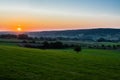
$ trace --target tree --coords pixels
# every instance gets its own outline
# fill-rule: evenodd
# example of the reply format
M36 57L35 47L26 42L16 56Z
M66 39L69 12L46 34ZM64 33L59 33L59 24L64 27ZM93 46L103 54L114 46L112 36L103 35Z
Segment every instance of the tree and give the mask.
M28 41L24 40L23 39L22 43L28 43Z
M76 51L78 53L82 51L82 50L81 46L77 45L76 47L75 45L74 51Z
M48 49L50 45L47 41L45 41L41 44L43 44L42 48L43 46L43 49Z
M101 46L101 49L106 49L105 45L103 43Z
M114 45L111 47L115 50L119 48L115 45Z
M62 42L57 41L57 43L56 41L53 45L52 44L53 48L60 49L64 48L64 46Z
M32 40L31 43L36 43L36 41L34 40Z

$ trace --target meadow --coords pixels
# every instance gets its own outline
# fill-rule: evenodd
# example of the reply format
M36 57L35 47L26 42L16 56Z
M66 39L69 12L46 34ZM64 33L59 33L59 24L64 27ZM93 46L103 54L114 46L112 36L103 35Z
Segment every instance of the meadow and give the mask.
M1 45L0 48L0 80L120 80L120 51L118 50L107 50L89 49L83 49L82 52L77 53L72 50L73 49L54 50L45 50L28 48L24 48L15 46L11 46Z

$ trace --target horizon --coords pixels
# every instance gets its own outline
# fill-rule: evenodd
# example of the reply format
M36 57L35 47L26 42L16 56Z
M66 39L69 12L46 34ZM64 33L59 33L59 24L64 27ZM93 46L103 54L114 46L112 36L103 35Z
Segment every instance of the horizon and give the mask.
M120 9L119 11L120 5L120 0L50 0L52 1L48 0L0 0L0 13L1 11L0 20L1 18L0 27L0 32L3 31L20 31L24 32L37 31L50 31L69 30L84 29L103 28L111 28L120 29Z
M0 31L1 32L7 32L20 33L20 34L28 32L50 32L54 31L52 32L57 31L69 31L74 30L72 31L77 30L91 30L104 29L108 29L119 30L120 28L87 28L85 29L61 29L57 30L59 29L53 30L45 30L39 31L41 30L36 31L38 30L34 31L36 30L30 31L19 31L21 32L15 31Z

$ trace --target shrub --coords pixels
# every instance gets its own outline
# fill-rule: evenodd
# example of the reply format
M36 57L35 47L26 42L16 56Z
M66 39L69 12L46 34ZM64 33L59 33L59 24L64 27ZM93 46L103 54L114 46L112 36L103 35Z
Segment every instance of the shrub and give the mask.
M82 50L81 46L77 46L79 45L75 46L74 51L78 53L82 51Z

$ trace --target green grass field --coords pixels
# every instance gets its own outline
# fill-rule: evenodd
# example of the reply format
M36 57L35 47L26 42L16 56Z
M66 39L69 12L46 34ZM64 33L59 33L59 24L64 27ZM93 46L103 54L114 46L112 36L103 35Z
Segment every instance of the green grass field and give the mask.
M83 51L78 54L72 50L48 50L30 49L17 47L7 46L0 46L0 80L120 80L120 51L104 50L99 50L93 49L95 50L89 49L83 49Z

